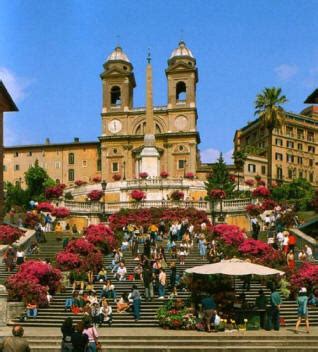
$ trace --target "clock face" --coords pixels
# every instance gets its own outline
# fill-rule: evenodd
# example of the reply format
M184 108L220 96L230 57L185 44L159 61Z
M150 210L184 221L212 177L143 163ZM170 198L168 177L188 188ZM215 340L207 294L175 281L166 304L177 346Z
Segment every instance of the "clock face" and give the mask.
M115 119L111 121L108 124L108 128L111 133L118 133L122 128L122 124L119 120Z
M188 120L187 117L183 116L178 116L175 120L175 126L177 130L182 131L180 130L184 130L186 129L188 124Z

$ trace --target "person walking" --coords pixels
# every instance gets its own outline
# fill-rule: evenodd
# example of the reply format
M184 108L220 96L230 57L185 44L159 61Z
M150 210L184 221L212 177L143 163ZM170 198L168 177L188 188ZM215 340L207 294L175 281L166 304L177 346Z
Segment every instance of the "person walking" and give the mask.
M298 311L298 319L296 323L295 332L297 335L299 327L303 319L305 320L306 328L306 333L310 333L309 327L308 308L308 302L307 289L304 287L302 287L299 292L299 295L297 299Z
M88 337L88 343L87 347L86 352L97 352L97 347L99 344L98 340L98 336L97 329L93 326L90 318L86 318L84 321L84 327L83 334L86 334Z
M73 350L73 346L71 340L72 335L75 331L73 325L73 321L71 317L67 317L63 323L61 327L61 330L63 337L62 336L61 352L72 352Z
M166 275L165 271L161 268L159 271L159 284L158 291L159 299L164 299L165 293L166 279Z
M148 300L150 301L152 300L154 295L153 286L153 276L152 269L149 264L149 262L147 262L147 263L144 267L142 276L145 290L145 297L148 302Z
M170 284L170 288L173 289L175 287L176 283L176 272L177 274L176 262L171 262L170 267L170 278L169 282Z
M14 325L12 330L12 334L13 336L4 337L0 343L0 351L3 352L30 352L31 350L29 344L25 338L23 338L24 332L23 328L19 325Z
M140 318L140 312L141 300L141 296L139 291L137 287L137 285L133 285L132 289L131 298L134 301L132 302L133 308L133 312L135 320L137 323Z
M85 334L83 334L84 326L83 321L80 321L76 324L75 328L75 332L72 334L71 339L73 350L72 352L85 352L88 344L88 336Z
M275 331L279 331L280 327L280 312L281 298L279 292L276 291L276 287L272 285L271 290L270 302L271 306L269 312L269 323L270 331L273 327Z

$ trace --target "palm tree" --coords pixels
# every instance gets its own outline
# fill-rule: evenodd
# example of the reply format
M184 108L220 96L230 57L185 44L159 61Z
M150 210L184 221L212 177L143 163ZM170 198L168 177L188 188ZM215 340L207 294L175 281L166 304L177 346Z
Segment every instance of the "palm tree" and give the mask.
M233 156L232 156L237 173L237 191L239 191L239 174L242 170L243 174L243 180L244 178L244 165L247 158L247 153L242 150L238 150L233 152Z
M261 93L256 96L255 105L255 115L258 115L260 122L268 131L268 147L267 151L268 165L268 184L270 188L272 185L272 135L274 128L278 128L282 126L286 117L285 112L281 105L287 102L286 96L281 94L282 92L281 88L271 87L273 88L265 88Z

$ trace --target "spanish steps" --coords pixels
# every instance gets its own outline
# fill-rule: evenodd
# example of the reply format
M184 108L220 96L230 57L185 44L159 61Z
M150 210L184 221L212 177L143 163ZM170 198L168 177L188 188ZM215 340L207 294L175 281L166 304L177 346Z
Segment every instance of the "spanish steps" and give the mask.
M72 316L75 322L80 319L82 315L74 315L70 312L64 312L64 303L66 298L71 296L72 291L72 287L67 287L65 292L55 294L49 307L39 309L38 316L34 319L31 318L21 323L26 326L51 327L60 327L66 317ZM115 302L110 302L113 309L113 327L153 327L158 326L156 318L156 312L158 308L167 301L167 293L164 300L157 299L157 295L150 303L142 299L141 312L141 317L139 321L135 322L132 314L128 312L122 313L117 313ZM40 244L40 250L38 254L28 256L27 259L49 258L53 263L57 252L62 249L62 243L57 241L54 232L47 235L47 242ZM297 318L297 307L295 301L289 300L284 300L281 309L281 315L284 319L287 326L294 326ZM185 269L207 263L200 257L196 245L185 260L185 265L180 265L177 261L177 271L180 276ZM142 281L119 281L113 280L118 298L124 292L129 293L133 284L135 283L143 296L144 290ZM261 285L257 280L252 280L250 289L247 293L245 291L247 302L254 303L258 294L258 290L262 288L268 296L270 291L265 287ZM131 255L131 251L125 251L124 257L128 273L132 273L136 263ZM309 307L309 316L311 324L318 326L318 308ZM2 284L8 275L2 263L0 264L0 279ZM241 293L243 289L243 283L240 279L236 279L235 284L237 295ZM185 299L191 296L189 292L178 291L178 296ZM104 264L107 268L111 262L111 256L104 256ZM94 287L98 294L101 289L102 283L96 283ZM173 260L168 254L167 259L168 263ZM169 270L167 269L167 276L169 276Z

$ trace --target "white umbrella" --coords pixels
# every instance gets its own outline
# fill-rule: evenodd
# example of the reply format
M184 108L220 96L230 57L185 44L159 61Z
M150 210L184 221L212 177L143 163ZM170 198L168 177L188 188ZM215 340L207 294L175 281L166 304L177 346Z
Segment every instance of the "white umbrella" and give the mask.
M284 275L284 272L264 266L245 261L238 259L232 259L228 260L223 260L217 263L209 264L198 266L192 268L186 269L186 273L190 273L206 275L223 274L223 275L238 276L251 275L251 274L263 276L274 275Z

